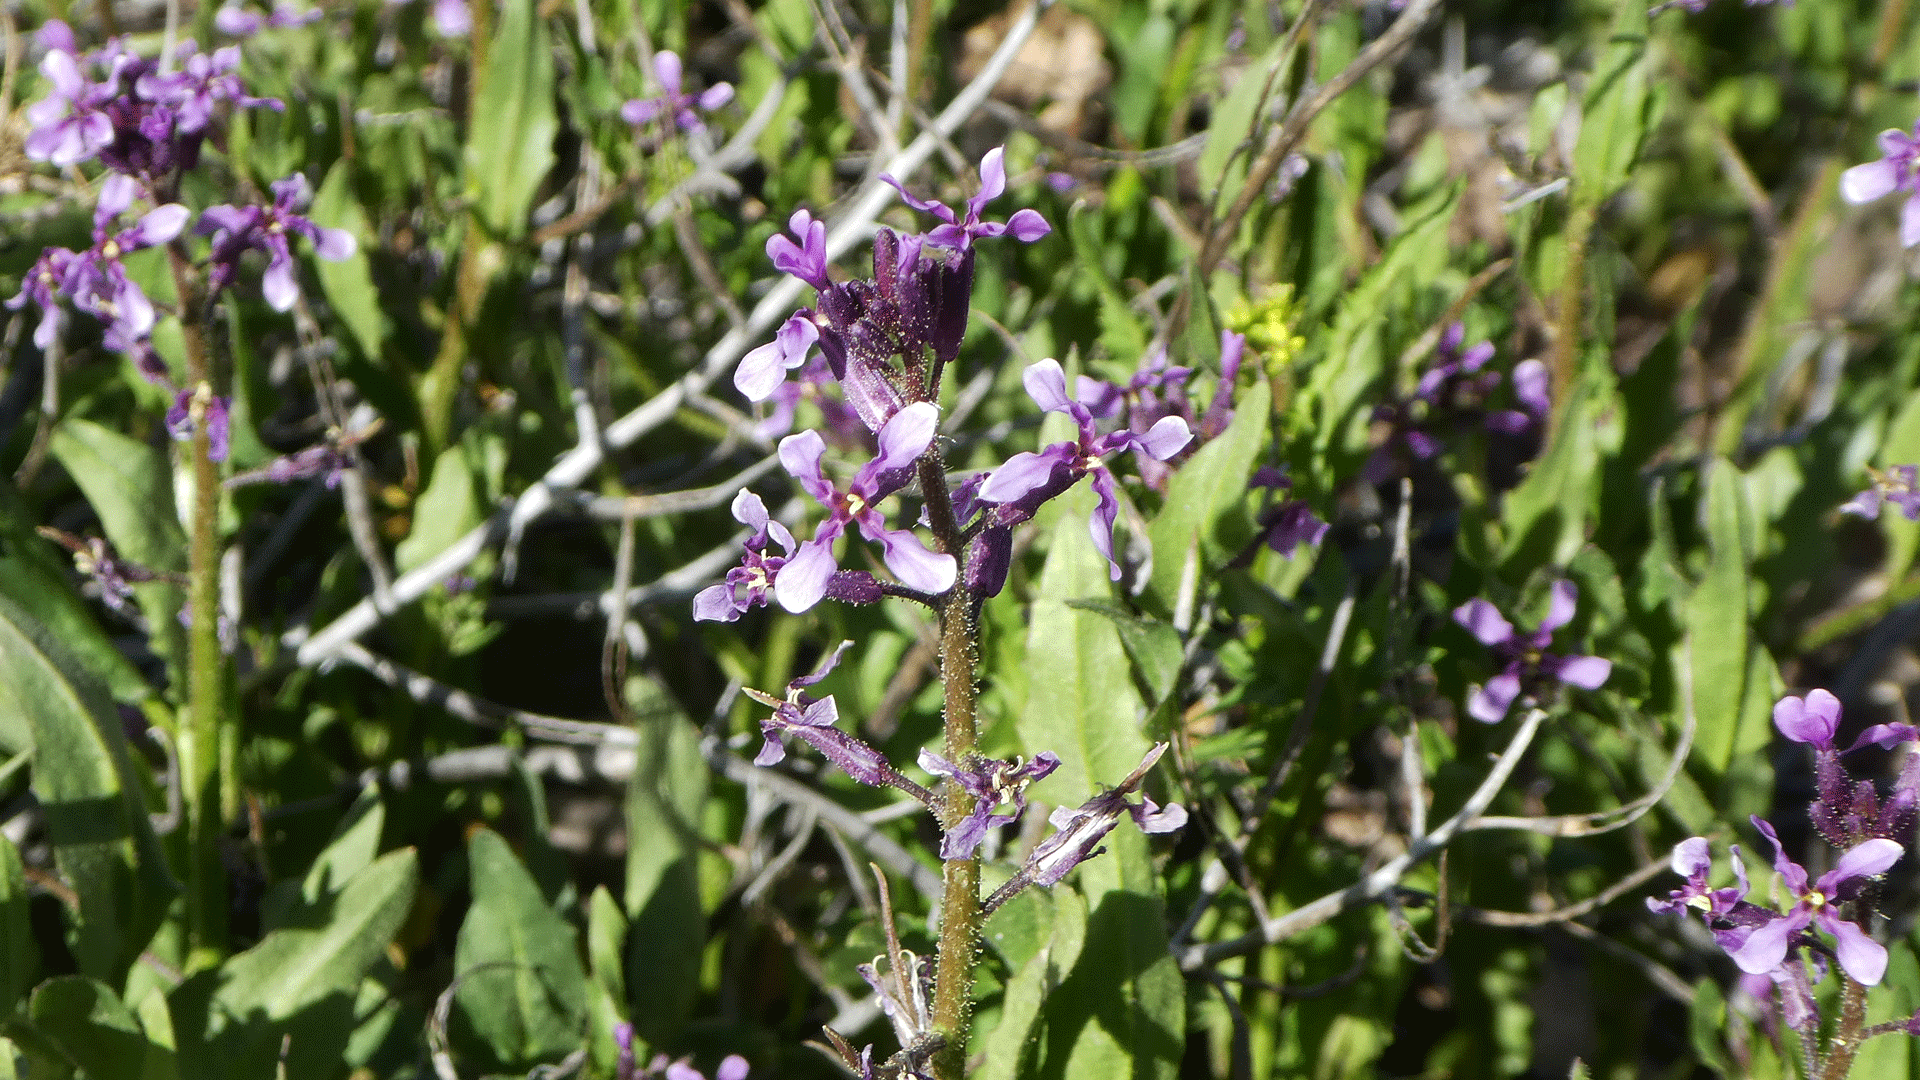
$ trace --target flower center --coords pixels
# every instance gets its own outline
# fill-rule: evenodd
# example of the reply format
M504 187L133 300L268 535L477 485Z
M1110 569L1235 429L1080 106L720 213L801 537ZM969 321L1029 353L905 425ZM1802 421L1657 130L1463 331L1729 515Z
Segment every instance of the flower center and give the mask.
M116 240L110 239L104 242L102 249L102 255L105 259L112 260L116 260L120 258L122 251Z
M848 493L845 498L845 506L850 516L857 516L867 508L867 504L863 497L855 493Z

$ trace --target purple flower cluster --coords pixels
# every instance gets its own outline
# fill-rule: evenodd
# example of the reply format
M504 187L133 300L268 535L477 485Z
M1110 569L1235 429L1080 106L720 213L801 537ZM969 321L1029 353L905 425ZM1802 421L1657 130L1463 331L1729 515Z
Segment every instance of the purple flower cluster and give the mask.
M616 1065L615 1080L706 1080L706 1076L688 1063L687 1059L669 1060L664 1054L656 1055L644 1069L638 1065L634 1031L631 1023L621 1022L614 1027L614 1037L620 1052ZM745 1058L737 1054L727 1056L718 1064L712 1080L745 1080L749 1074L749 1065Z
M1516 365L1512 374L1513 394L1520 409L1491 409L1487 402L1502 379L1500 372L1483 369L1496 353L1492 343L1484 341L1463 350L1465 327L1456 322L1442 334L1432 366L1423 373L1411 397L1376 407L1373 420L1386 426L1386 437L1365 462L1362 475L1371 483L1381 483L1403 473L1413 461L1426 461L1438 455L1450 433L1478 428L1509 435L1524 434L1539 425L1551 411L1547 371L1543 362L1532 358Z
M653 56L653 68L662 91L659 97L628 100L620 110L623 120L636 127L643 127L670 115L681 131L690 133L704 130L705 125L698 113L719 110L734 98L734 89L730 83L716 83L697 95L683 92L683 66L681 58L674 52L662 50Z
M1534 632L1522 634L1490 603L1476 597L1454 610L1453 619L1493 652L1503 671L1471 691L1467 704L1468 714L1485 723L1496 723L1505 717L1516 698L1541 695L1552 681L1592 690L1604 685L1611 672L1611 660L1595 656L1558 656L1547 651L1555 631L1572 619L1577 603L1578 589L1571 581L1561 580L1552 586L1548 613Z
M251 37L266 29L298 28L320 20L325 13L318 7L310 7L302 10L289 0L275 0L271 9L265 16L246 9L238 2L230 2L219 8L214 17L214 26L220 32L229 36L244 38Z
M1890 504L1910 520L1920 520L1920 474L1920 466L1905 464L1891 467L1884 472L1868 467L1871 485L1852 500L1840 507L1841 512L1852 514L1871 520L1877 519L1884 505Z
M312 201L311 187L303 174L297 173L269 185L275 198L271 206L212 206L202 212L195 231L213 237L208 279L209 288L215 291L229 287L239 276L241 258L247 251L260 251L268 256L268 266L262 278L262 293L274 311L290 311L299 294L289 240L292 235L308 238L317 256L333 262L350 258L358 248L352 235L344 230L319 227L301 214Z
M1831 870L1816 879L1787 855L1772 824L1756 816L1750 821L1774 848L1773 865L1791 905L1783 912L1748 901L1749 881L1737 847L1731 850L1735 886L1709 889L1711 863L1707 840L1694 836L1675 847L1671 867L1688 881L1665 900L1647 899L1651 911L1676 914L1697 911L1720 945L1752 983L1749 989L1764 999L1770 986L1778 989L1782 1018L1790 1028L1810 1032L1819 1028L1819 1015L1811 987L1825 974L1830 957L1850 979L1868 987L1880 983L1888 963L1888 951L1865 930L1876 879L1900 860L1915 826L1915 795L1920 789L1920 754L1912 754L1893 791L1882 803L1870 781L1853 781L1843 769L1835 743L1841 717L1840 701L1827 691L1816 688L1804 698L1789 695L1775 705L1775 727L1789 739L1815 748L1817 796L1809 815L1818 833L1840 853ZM1869 727L1852 748L1920 741L1920 729L1901 723ZM1799 952L1813 960L1813 974L1798 956Z

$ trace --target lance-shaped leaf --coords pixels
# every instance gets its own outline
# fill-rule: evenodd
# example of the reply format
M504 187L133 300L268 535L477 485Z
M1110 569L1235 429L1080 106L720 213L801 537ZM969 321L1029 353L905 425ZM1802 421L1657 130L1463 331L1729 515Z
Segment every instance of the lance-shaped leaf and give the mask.
M455 954L456 1002L465 1021L502 1066L521 1072L535 1063L558 1058L580 1045L586 1003L585 976L576 947L574 929L548 905L535 881L499 834L480 828L469 841L468 852L473 903L460 930Z

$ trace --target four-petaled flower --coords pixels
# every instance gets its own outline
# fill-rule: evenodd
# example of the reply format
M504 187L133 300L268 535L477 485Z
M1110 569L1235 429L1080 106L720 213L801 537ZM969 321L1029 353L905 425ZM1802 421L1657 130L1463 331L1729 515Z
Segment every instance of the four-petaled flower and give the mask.
M104 107L118 95L113 82L94 83L83 74L68 31L65 35L69 48L51 47L40 64L40 71L51 87L48 96L28 107L27 118L31 127L23 147L28 157L64 168L92 158L114 141L114 122Z
M7 308L20 311L30 301L40 308L41 316L33 335L33 342L43 350L52 345L63 323L63 314L58 298L76 253L66 248L48 247L26 274L20 293L6 301Z
M1732 866L1738 885L1714 890L1707 886L1711 857L1708 842L1704 837L1691 837L1676 844L1670 856L1671 870L1687 879L1686 886L1671 892L1665 902L1650 896L1646 898L1647 907L1655 913L1682 914L1695 909L1711 922L1712 916L1730 914L1749 892L1750 884L1737 846L1732 848Z
M828 677L852 641L843 641L811 675L800 676L789 682L784 700L748 687L744 691L750 698L774 709L774 715L761 721L763 745L753 763L763 767L777 764L786 757L782 737L791 736L807 743L858 782L874 786L891 786L908 793L929 807L936 806L934 795L896 770L879 750L837 727L838 711L832 695L816 699L805 690Z
M1868 466L1867 471L1872 481L1871 485L1850 501L1839 508L1841 512L1857 515L1870 520L1877 519L1884 504L1890 503L1910 520L1920 520L1920 466L1906 464L1891 467L1883 472Z
M224 461L229 451L230 420L228 399L214 394L209 384L201 383L197 388L179 390L165 417L167 429L176 441L190 441L196 428L204 423L209 439L209 459L216 462Z
M883 545L885 562L904 585L924 593L939 594L952 587L958 570L953 556L929 551L909 529L890 529L875 504L911 482L913 466L935 438L939 412L933 404L921 402L903 408L878 431L879 454L860 469L844 493L827 480L820 463L826 446L818 432L806 431L786 437L778 447L782 465L829 514L809 540L785 564L776 596L782 607L793 613L808 610L826 595L829 579L839 567L832 546L851 523L869 540Z
M1882 159L1848 168L1841 176L1839 186L1842 196L1850 203L1859 204L1874 201L1897 191L1908 195L1901 214L1900 235L1903 246L1920 245L1920 123L1916 123L1913 136L1897 129L1885 130L1879 137Z
M1545 652L1556 630L1570 621L1575 611L1578 589L1571 581L1561 580L1552 585L1549 611L1537 629L1529 634L1520 634L1491 603L1476 597L1454 611L1454 619L1506 663L1502 672L1471 692L1467 712L1481 722L1494 723L1504 718L1516 697L1543 678L1591 690L1604 685L1611 672L1611 660L1594 656L1561 657Z
M943 202L918 199L894 178L883 174L881 179L895 188L909 206L938 218L944 223L927 233L925 238L928 245L965 250L970 247L974 239L988 239L1010 234L1022 242L1032 243L1051 233L1051 227L1038 212L1029 208L1019 210L1005 223L982 221L980 216L986 205L1001 196L1007 187L1003 147L996 147L984 156L979 165L980 189L966 202L964 218Z
M973 811L946 830L940 851L941 859L969 859L991 829L1015 821L1026 807L1026 787L1050 774L1060 765L1060 759L1050 752L1041 752L1029 763L979 758L963 767L930 750L922 749L918 758L920 766L931 775L948 779L977 800ZM999 804L1011 801L1012 808L1002 813L993 812Z
M797 545L786 526L771 518L761 498L743 487L733 500L731 508L734 518L755 531L744 543L745 553L742 565L729 570L723 582L709 587L696 595L693 608L695 620L733 622L750 609L766 605L774 591L776 577ZM767 554L769 540L779 542L784 555Z
M978 499L988 503L1018 504L1039 494L1051 499L1089 472L1099 501L1089 520L1089 533L1096 548L1109 563L1111 579L1118 580L1122 571L1113 556L1112 535L1118 512L1115 478L1102 459L1106 456L1127 449L1163 462L1185 447L1192 437L1184 418L1165 416L1143 434L1125 430L1099 435L1091 409L1067 395L1064 373L1057 361L1048 358L1025 369L1022 380L1030 396L1044 411L1065 413L1075 420L1079 429L1078 441L1055 443L1038 452L1019 452L991 474L979 490Z
M1804 699L1788 695L1777 702L1772 714L1776 728L1790 740L1814 746L1818 750L1832 752L1842 712L1841 702L1830 692L1816 687Z
M231 286L238 276L240 259L249 249L267 253L270 262L262 278L262 292L271 307L278 311L288 311L300 296L288 236L303 236L312 242L316 256L336 262L353 256L357 246L353 236L344 230L319 227L301 214L311 202L311 188L303 174L297 173L270 184L275 200L270 206L213 206L203 212L195 230L213 236L208 288L215 291Z
M726 105L734 97L734 88L727 82L716 83L698 95L682 92L683 68L681 58L673 52L662 49L653 56L653 68L662 90L661 97L628 100L621 108L621 117L633 126L642 126L666 115L672 115L681 130L687 132L703 130L705 125L695 110L710 112Z
M1774 867L1797 902L1789 912L1754 929L1731 955L1736 964L1748 974L1767 974L1782 965L1793 936L1815 925L1836 939L1836 955L1847 974L1864 986L1878 985L1888 964L1887 949L1869 937L1856 922L1841 918L1834 905L1851 898L1858 888L1848 884L1884 873L1903 855L1903 847L1891 839L1870 839L1847 850L1832 869L1810 886L1807 871L1787 857L1772 826L1755 815L1750 820L1775 848Z
M121 327L127 339L144 338L154 325L155 311L143 291L129 279L121 260L127 253L169 242L183 230L190 212L178 203L155 207L129 228L114 233L110 226L131 206L139 192L139 183L127 175L113 174L102 180L94 215L94 244L68 261L62 289L82 309Z
M1284 498L1265 507L1259 514L1260 540L1277 553L1289 559L1300 545L1319 546L1330 526L1315 514L1310 505L1303 500ZM1286 491L1292 488L1292 480L1283 469L1262 466L1249 481L1249 488Z

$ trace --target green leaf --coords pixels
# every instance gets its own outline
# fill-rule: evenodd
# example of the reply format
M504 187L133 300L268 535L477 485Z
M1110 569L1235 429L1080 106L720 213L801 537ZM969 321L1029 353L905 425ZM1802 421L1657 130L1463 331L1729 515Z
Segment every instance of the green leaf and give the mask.
M75 653L83 665L105 683L116 700L133 704L152 695L153 690L125 655L111 642L82 600L61 576L49 569L41 559L12 555L0 558L0 594L12 600ZM5 721L0 721L0 751L8 747L4 727ZM44 544L36 538L31 543Z
M1646 5L1620 5L1610 44L1586 90L1581 128L1574 152L1575 197L1587 206L1598 206L1626 184L1652 123L1656 99L1649 91L1646 67L1647 24Z
M1883 469L1920 460L1920 395L1909 395L1904 406L1890 424L1878 456L1879 466ZM1916 555L1920 550L1920 522L1909 521L1904 515L1889 508L1880 515L1881 527L1889 542L1884 572L1891 581L1901 581L1913 565Z
M212 1001L211 1028L237 1018L263 1019L272 1025L283 1022L332 994L352 995L363 977L384 954L408 913L420 880L416 850L406 847L383 856L349 878L322 910L315 912L314 925L275 930L250 949L228 960L220 969L221 984Z
M576 950L575 931L548 904L529 873L498 833L478 828L469 840L468 852L473 903L460 930L455 953L456 1000L461 1013L503 1066L517 1071L580 1046L585 1009L585 976Z
M0 1016L10 1015L16 1003L21 1000L36 977L38 953L32 938L28 909L29 901L23 865L18 851L10 840L0 834Z
M1237 403L1233 421L1220 436L1202 446L1170 479L1165 503L1148 528L1153 554L1153 567L1149 590L1164 612L1171 612L1179 602L1183 582L1190 573L1203 581L1208 570L1226 562L1253 536L1247 484L1266 438L1271 403L1270 388L1262 381L1243 394Z
M699 749L697 728L677 715L653 717L640 725L635 769L628 793L626 811L629 836L648 838L628 848L625 893L629 931L626 943L626 978L636 1032L653 1046L668 1041L688 1016L699 984L700 961L707 933L699 885L700 824L707 798L709 772Z
M105 534L120 557L156 571L181 572L186 569L186 541L175 508L172 472L164 452L84 419L73 418L62 421L54 430L49 444L51 453L75 481L98 516ZM154 651L168 660L175 673L184 672L185 634L176 617L185 600L184 588L162 580L134 585L134 591L151 629Z
M80 900L73 948L82 973L117 982L157 928L177 886L168 873L132 769L120 718L105 690L49 633L12 603L0 597L0 715L25 716L34 751L32 788L41 805L60 869Z
M1095 793L1100 783L1113 784L1134 770L1151 745L1140 726L1143 704L1131 681L1125 650L1110 619L1070 605L1068 600L1109 599L1112 590L1106 561L1092 545L1085 524L1095 496L1085 484L1063 497L1031 614L1026 657L1030 686L1027 705L1016 725L1024 744L1035 750L1051 750L1061 758L1061 766L1035 788L1035 796L1054 805L1077 806Z
M602 884L593 891L588 903L588 955L592 978L603 986L614 1001L624 1003L627 999L622 957L622 953L628 930L628 921L609 891Z
M1052 919L1050 938L1020 964L1004 993L1000 1019L982 1040L984 1060L979 1080L1011 1080L1032 1075L1031 1060L1041 1009L1078 960L1085 942L1087 918L1086 903L1071 886L1063 884L1048 892L1029 890L1015 901L1031 896L1047 897ZM1008 911L1003 907L988 925L989 937Z
M45 982L34 991L29 1011L34 1026L71 1064L94 1078L121 1080L170 1080L175 1074L172 1055L164 1048L151 1044L136 1017L109 987L97 980L82 976L63 976Z
M1068 215L1068 235L1071 241L1078 280L1091 286L1099 298L1101 327L1100 343L1112 359L1124 363L1131 363L1143 355L1147 346L1146 334L1137 315L1105 266L1104 259L1109 246L1101 232L1100 215L1085 203L1076 203Z
M498 239L516 239L523 234L537 190L554 162L553 143L559 127L554 104L555 70L549 35L535 0L507 0L487 58L485 84L476 102L465 157L467 195L478 219Z
M361 353L370 360L378 361L389 326L379 304L379 293L373 281L368 251L377 241L352 190L350 163L342 159L334 164L318 189L309 216L317 225L345 230L356 239L356 251L349 257L339 261L315 259L315 267L323 289L336 315L345 323Z
M1197 164L1202 183L1199 190L1214 193L1211 197L1222 207L1230 205L1243 185L1250 161L1259 148L1252 144L1262 103L1285 89L1275 69L1286 53L1288 38L1282 35L1273 41L1264 55L1243 69L1233 89L1215 105L1209 122L1207 138Z
M1111 622L1117 632L1140 685L1149 692L1156 705L1171 694L1183 660L1183 642L1172 624L1155 619L1136 617L1110 604L1087 600L1070 600L1068 606L1104 616Z
M1596 437L1596 421L1611 394L1610 378L1591 361L1585 365L1550 446L1505 501L1501 513L1507 539L1504 559L1520 576L1540 565L1566 566L1587 540L1588 524L1601 455Z
M1698 725L1694 755L1717 775L1726 771L1733 757L1748 679L1748 590L1746 545L1742 538L1741 479L1730 462L1716 458L1708 471L1707 511L1709 562L1706 574L1684 604L1687 632L1692 657L1693 703Z
M1726 1001L1714 979L1702 977L1694 985L1694 997L1689 1016L1689 1035L1695 1055L1700 1063L1724 1077L1733 1077L1739 1074L1737 1068L1724 1049L1724 1036L1727 1020Z
M465 448L456 444L445 450L437 457L429 485L415 502L411 532L395 548L395 567L404 574L425 563L480 523L483 513Z

